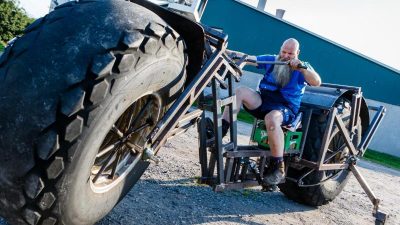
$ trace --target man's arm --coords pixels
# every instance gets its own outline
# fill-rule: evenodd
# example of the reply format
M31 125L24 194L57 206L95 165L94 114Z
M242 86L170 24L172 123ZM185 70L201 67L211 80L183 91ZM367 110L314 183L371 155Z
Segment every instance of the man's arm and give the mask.
M308 84L309 84L312 86L320 86L321 84L321 79L318 73L311 68L303 69L305 68L298 68L299 63L300 64L304 64L298 59L292 59L289 64L292 69L300 71L303 75Z

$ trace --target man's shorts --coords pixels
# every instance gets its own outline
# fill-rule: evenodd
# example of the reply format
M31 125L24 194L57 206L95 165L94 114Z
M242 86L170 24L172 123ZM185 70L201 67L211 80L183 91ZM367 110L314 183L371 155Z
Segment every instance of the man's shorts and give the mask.
M295 120L296 116L293 112L287 105L287 104L281 95L276 92L263 91L262 93L258 92L260 95L262 99L262 103L258 108L251 110L247 108L247 107L243 105L244 109L248 112L255 117L259 119L264 120L265 115L274 110L280 110L283 116L283 120L282 125L287 125L291 123Z

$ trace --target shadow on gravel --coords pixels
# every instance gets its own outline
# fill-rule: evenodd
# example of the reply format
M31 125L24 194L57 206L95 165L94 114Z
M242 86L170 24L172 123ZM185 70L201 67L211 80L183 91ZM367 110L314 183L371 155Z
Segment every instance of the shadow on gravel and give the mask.
M98 225L119 224L192 224L211 223L220 224L229 223L252 224L264 224L269 222L267 221L252 222L255 215L265 215L272 214L279 215L287 213L300 212L315 210L315 208L299 204L288 199L281 192L262 192L258 189L248 189L240 191L228 191L220 193L216 193L212 191L211 187L204 185L200 185L195 182L195 178L167 181L147 179L140 180L121 202L114 208L112 212L99 222Z
M125 197L107 216L97 223L97 225L108 225L121 224L126 225L141 224L202 224L206 223L223 224L233 224L237 223L254 225L269 224L274 224L267 220L263 221L253 218L258 215L265 215L268 219L268 214L281 216L287 213L299 212L303 212L317 209L312 207L299 204L288 199L281 192L262 192L258 189L248 189L240 191L228 191L220 193L213 192L211 187L204 185L200 185L195 182L195 178L166 181L148 179L140 180L134 187ZM4 219L0 217L0 225L8 225Z

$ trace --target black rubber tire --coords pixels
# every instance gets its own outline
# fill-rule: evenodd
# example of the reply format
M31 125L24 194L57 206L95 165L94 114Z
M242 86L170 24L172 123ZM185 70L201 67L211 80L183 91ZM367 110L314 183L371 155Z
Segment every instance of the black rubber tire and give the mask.
M288 198L303 204L314 206L320 206L326 204L334 199L344 188L351 174L349 170L342 170L337 173L337 171L324 171L319 172L315 171L308 176L304 178L304 184L315 184L319 183L327 178L327 173L335 174L334 176L325 182L315 186L303 187L298 186L297 182L287 179L285 183L278 185L280 189ZM316 162L318 159L323 137L326 129L327 129L328 115L323 113L319 114L313 114L310 124L309 132L306 140L304 153L303 157L308 160ZM346 126L349 124L350 118L350 111L348 102L346 100L340 99L336 105L338 109L339 115ZM333 137L330 141L330 145L339 145L345 142L337 127L334 125L332 132ZM300 169L289 167L287 176L293 178L297 179L310 170L308 169ZM361 140L361 123L359 123L356 130L357 133L353 141L357 145ZM343 157L349 154L347 147L344 150ZM341 161L346 159L337 159Z
M0 215L12 224L92 224L104 217L133 186L148 166L148 162L140 160L123 181L104 193L95 193L90 187L88 177L96 155L102 141L115 122L133 102L145 95L157 96L161 101L160 105L165 109L180 93L185 82L187 58L184 52L186 46L177 33L155 14L144 8L128 1L116 0L81 1L65 3L48 15L34 22L14 44L6 49L0 60L0 211Z

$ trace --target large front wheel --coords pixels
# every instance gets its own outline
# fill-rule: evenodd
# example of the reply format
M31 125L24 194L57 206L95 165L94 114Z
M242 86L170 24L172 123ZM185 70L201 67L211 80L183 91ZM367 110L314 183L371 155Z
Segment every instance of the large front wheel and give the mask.
M142 7L127 1L117 0L67 2L45 17L34 22L12 46L8 47L0 59L0 113L0 151L0 214L12 224L92 224L104 217L136 183L149 164L141 158L146 137L181 91L186 78L185 69L187 59L184 52L185 45L177 33L155 14Z

